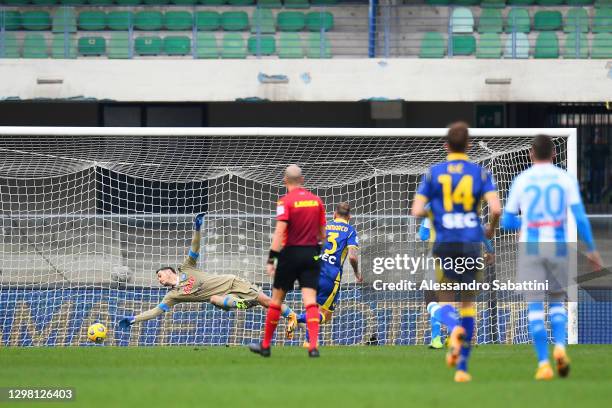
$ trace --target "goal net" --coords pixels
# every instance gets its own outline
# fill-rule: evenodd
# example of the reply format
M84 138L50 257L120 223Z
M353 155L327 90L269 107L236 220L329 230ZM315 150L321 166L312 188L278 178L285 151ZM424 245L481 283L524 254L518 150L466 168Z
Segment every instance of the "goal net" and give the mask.
M259 285L269 294L271 282L264 269L273 229L275 202L285 192L281 177L288 163L302 166L308 187L323 199L330 219L337 203L348 200L353 209L352 222L360 237L360 262L366 281L357 285L349 266L345 265L339 304L331 322L322 327L321 340L324 345L389 344L423 344L429 341L429 323L422 291L378 291L371 288L376 276L371 273L372 259L400 250L418 256L428 249L416 236L419 221L407 215L416 189L427 167L445 159L443 139L446 129L327 129L205 128L193 129L145 128L0 128L0 192L2 199L0 257L0 345L86 345L86 327L95 322L105 323L109 330L106 345L147 345L244 344L261 337L265 312L260 306L246 311L225 312L207 304L181 304L162 317L139 324L124 332L116 329L118 319L155 307L167 291L158 284L154 271L162 265L179 265L188 253L194 213L205 212L199 268L209 274L235 274ZM469 157L493 172L502 200L506 197L512 178L529 165L528 147L534 134L547 133L555 138L558 165L575 170L575 153L572 129L473 129ZM527 317L519 298L483 292L478 298L476 339L480 343L518 343L528 341ZM514 273L515 234L500 234L494 240L497 256L487 275L501 278ZM283 338L284 321L276 334L276 344L301 344L303 332L290 342ZM295 311L303 311L297 290L288 297L288 303Z

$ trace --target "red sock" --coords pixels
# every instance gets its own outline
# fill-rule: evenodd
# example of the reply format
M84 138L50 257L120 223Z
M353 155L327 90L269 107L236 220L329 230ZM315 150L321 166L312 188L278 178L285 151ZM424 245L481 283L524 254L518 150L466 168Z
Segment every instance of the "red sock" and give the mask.
M262 342L262 348L269 348L281 315L281 307L278 305L270 303L270 305L267 312L265 324L264 338Z
M317 349L318 343L318 338L320 321L319 312L319 308L317 304L311 304L306 307L306 319L307 327L309 335L309 341L310 345L309 350Z

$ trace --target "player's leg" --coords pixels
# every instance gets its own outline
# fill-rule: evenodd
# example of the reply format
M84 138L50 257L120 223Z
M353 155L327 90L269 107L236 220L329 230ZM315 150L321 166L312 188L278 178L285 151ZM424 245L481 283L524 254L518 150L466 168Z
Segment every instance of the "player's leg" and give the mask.
M471 380L471 377L468 373L468 363L471 351L471 347L475 321L475 306L474 301L475 294L471 293L464 293L459 312L461 321L459 326L463 329L462 340L460 346L459 357L457 363L457 369L455 375L455 382L467 382Z
M439 320L435 318L433 314L430 313L430 317L431 339L429 347L433 349L439 349L443 348L443 344L441 334L441 324ZM436 300L435 291L425 291L424 296L428 311L430 308L430 304L432 309L439 305Z
M231 294L224 295L213 295L210 299L210 303L226 311L237 309L247 309L248 307L244 300Z
M567 336L567 314L565 306L565 294L553 294L550 296L549 311L549 315L552 334L554 345L553 357L555 361L558 374L562 377L567 377L570 369L570 360L566 352Z
M545 315L544 310L544 301L530 301L528 304L528 314L529 330L532 338L538 361L538 369L535 376L536 380L547 380L552 379L553 376L548 357L548 353L547 334L544 319Z
M298 279L302 294L302 299L305 307L306 315L306 324L309 336L309 357L319 357L318 344L318 340L320 321L319 306L317 302L317 289L319 285L320 271L320 264L318 260L319 251L315 248L304 248L299 255L302 259L298 263L302 265L298 273Z
M339 294L340 282L339 278L335 279L332 279L322 274L319 279L316 298L316 302L319 306L319 312L320 324L323 324L330 320L336 305L337 299ZM306 313L304 312L297 316L297 322L300 324L306 325ZM307 329L306 332L306 340L303 345L308 348L309 346L309 334ZM288 329L288 336L289 334L289 327Z
M284 302L281 306L281 316L285 318L290 319L288 325L295 321L296 323L297 319L296 313ZM272 301L273 300L262 291L258 292L256 300L258 304L267 309L269 308Z

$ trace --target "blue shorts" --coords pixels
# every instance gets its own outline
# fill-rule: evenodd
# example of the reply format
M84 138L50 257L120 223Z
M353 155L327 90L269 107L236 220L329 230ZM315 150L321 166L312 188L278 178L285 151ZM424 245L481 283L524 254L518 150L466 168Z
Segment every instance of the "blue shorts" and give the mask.
M341 276L339 273L335 279L326 275L321 274L319 280L318 288L317 293L317 302L321 308L325 309L331 312L333 312L336 306L337 302L339 298L339 293Z

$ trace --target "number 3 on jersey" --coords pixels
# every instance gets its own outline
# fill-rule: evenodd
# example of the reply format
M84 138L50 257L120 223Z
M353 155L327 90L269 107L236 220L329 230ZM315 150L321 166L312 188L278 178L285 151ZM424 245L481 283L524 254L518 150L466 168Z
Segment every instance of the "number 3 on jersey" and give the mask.
M442 174L437 177L438 182L442 185L443 201L444 210L447 212L452 212L455 204L462 204L465 212L473 211L475 200L473 194L473 179L471 175L463 175L457 184L454 190L452 188L452 177L448 174Z

